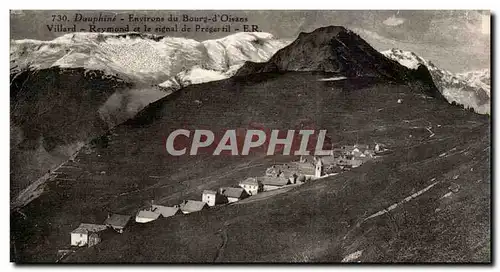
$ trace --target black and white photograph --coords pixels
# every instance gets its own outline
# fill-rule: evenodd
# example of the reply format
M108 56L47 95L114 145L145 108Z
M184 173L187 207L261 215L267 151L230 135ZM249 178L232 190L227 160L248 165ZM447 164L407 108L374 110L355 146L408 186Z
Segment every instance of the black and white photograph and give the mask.
M57 10L13 9L9 10L10 110L9 120L10 263L23 264L345 264L492 264L492 168L491 31L493 22L490 10L182 10Z

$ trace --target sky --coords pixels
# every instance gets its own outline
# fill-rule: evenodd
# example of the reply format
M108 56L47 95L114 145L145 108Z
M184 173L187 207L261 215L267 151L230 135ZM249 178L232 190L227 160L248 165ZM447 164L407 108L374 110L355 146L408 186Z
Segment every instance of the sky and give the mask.
M194 17L218 15L225 14L234 18L246 17L248 21L244 24L253 24L258 25L260 31L271 33L279 38L293 39L297 37L300 32L309 32L319 27L331 25L339 25L344 26L356 32L378 50L384 50L395 48L412 51L445 69L456 72L490 68L490 11L457 10L387 10L373 11L353 10L331 11L327 10L283 11L277 10L267 11L263 10L241 11L195 11L191 10L179 11L163 10L147 11L73 11L69 10L59 11L42 10L44 11L25 10L23 11L11 11L10 25L10 39L26 39L51 40L63 34L48 31L47 25L58 23L52 21L52 15L67 15L69 20L73 20L76 12L83 14L84 16L117 15L125 20L112 23L102 23L98 26L117 26L125 24L129 14L139 17L144 15L165 17L186 14ZM221 33L191 32L189 33L171 33L162 35L179 36L195 39L199 41L223 37L231 33ZM87 22L76 22L78 28L88 26ZM153 26L170 24L169 23L149 23ZM218 22L211 25L220 26L227 24ZM233 23L233 27L243 23ZM144 23L133 23L139 26ZM188 23L191 27L196 23ZM71 26L74 22L66 23Z

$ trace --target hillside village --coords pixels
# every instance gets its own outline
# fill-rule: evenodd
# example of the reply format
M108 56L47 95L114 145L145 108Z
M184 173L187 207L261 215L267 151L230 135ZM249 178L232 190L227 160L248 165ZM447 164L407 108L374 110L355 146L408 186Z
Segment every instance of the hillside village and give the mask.
M372 147L362 144L351 145L345 145L338 148L333 148L328 156L317 157L313 156L300 156L300 160L287 163L273 165L266 170L261 177L249 177L241 181L234 187L223 187L201 192L201 200L185 200L178 204L170 207L157 204L152 201L150 206L137 212L134 219L135 223L142 224L165 218L202 211L214 206L230 204L256 195L260 193L274 190L290 186L295 186L326 177L336 175L342 172L358 167L364 163L391 151L381 144L377 144ZM71 232L71 249L58 250L59 261L80 247L91 247L101 242L106 232L123 233L132 220L133 215L110 214L102 224L88 223L82 223Z

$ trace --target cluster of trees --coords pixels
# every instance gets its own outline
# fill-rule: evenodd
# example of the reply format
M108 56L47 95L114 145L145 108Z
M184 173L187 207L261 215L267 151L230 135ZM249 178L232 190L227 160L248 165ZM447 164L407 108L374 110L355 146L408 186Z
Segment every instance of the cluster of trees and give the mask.
M451 105L456 106L458 106L465 109L466 110L471 112L476 113L475 109L472 107L466 106L462 104L458 103L454 101L453 102L452 100Z

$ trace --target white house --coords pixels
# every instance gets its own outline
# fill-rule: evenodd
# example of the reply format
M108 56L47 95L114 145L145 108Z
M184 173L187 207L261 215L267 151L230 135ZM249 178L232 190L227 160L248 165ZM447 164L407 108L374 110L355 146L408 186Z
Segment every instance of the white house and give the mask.
M202 193L202 202L203 202L207 203L210 206L215 206L217 192L212 190L204 190Z
M202 194L202 202L204 202L208 204L210 206L214 206L219 204L223 204L228 202L227 198L219 193L219 192L211 190L204 190Z
M78 227L71 232L71 246L78 246L80 247L88 245L89 247L94 245L100 242L100 237L96 234L107 229L107 225L102 225L85 223L81 223ZM90 243L89 241L90 238Z
M315 178L318 178L322 176L323 172L323 163L321 159L322 158L318 158L316 159L315 170Z
M297 177L297 181L301 183L314 178L315 176L316 168L315 164L317 159L315 157L309 156L301 156L300 161L296 162L295 163L297 169L296 173ZM329 157L331 156L326 156Z
M263 191L263 184L255 178L247 178L239 183L239 186L245 190L249 195L255 195Z

